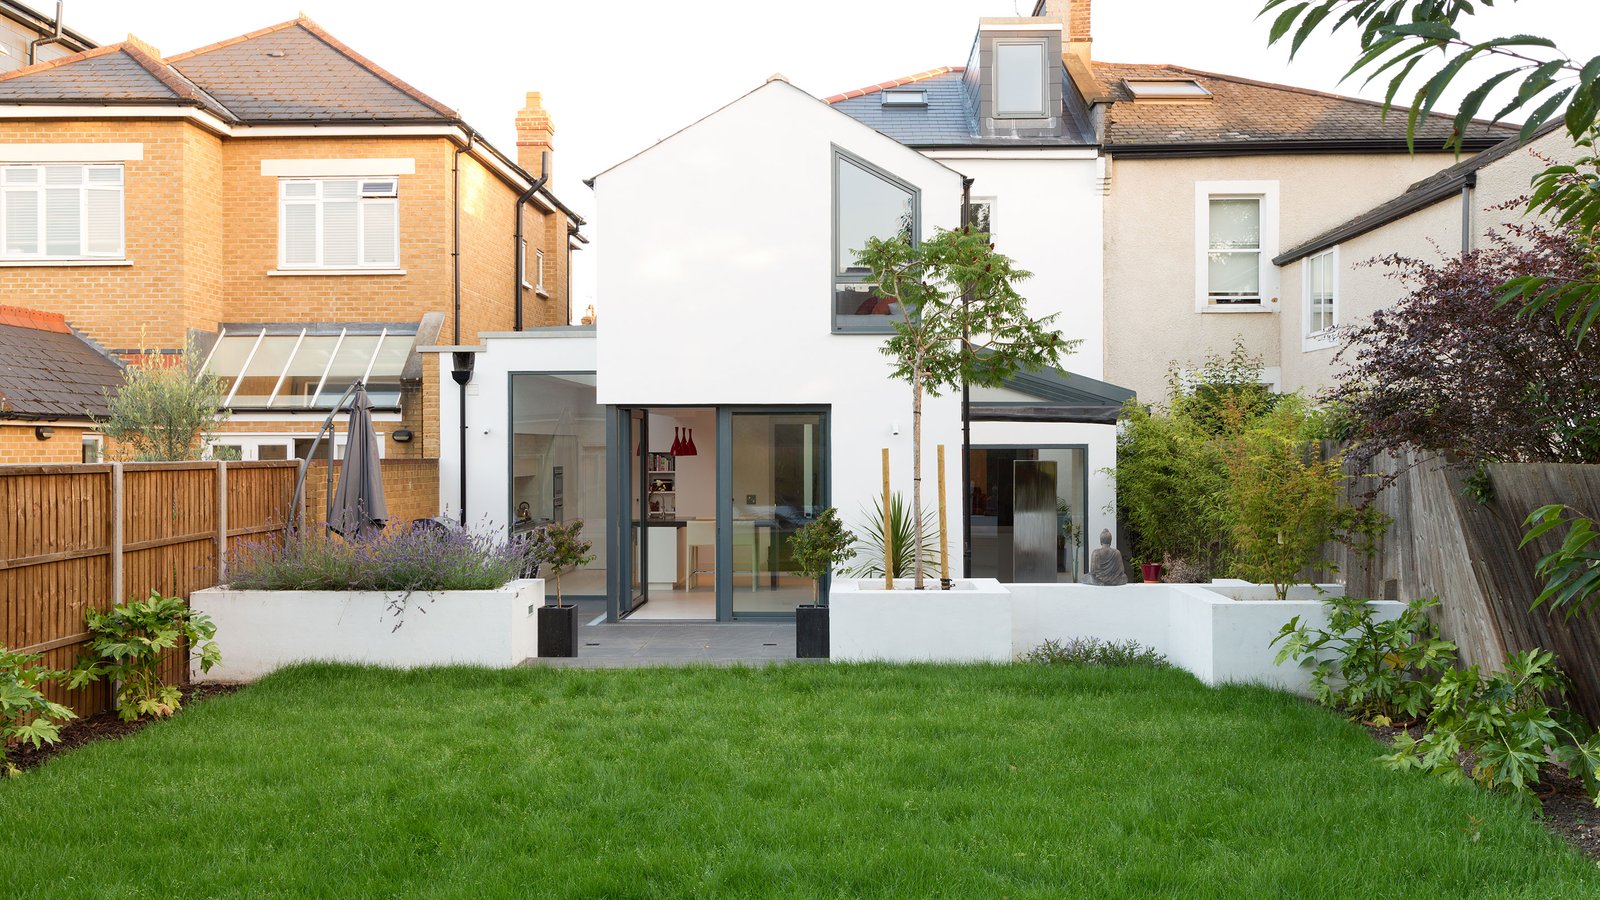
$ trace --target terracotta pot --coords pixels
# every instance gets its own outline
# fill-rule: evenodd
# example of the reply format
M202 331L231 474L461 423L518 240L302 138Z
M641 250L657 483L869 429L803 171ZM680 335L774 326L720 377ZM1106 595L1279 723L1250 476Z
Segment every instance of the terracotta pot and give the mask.
M1143 563L1141 567L1144 583L1149 584L1160 583L1162 574L1162 564L1158 563Z

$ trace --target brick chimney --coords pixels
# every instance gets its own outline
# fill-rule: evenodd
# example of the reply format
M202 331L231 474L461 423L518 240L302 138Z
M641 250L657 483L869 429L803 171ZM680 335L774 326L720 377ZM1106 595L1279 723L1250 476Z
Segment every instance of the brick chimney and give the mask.
M1091 63L1091 14L1092 0L1037 0L1033 13L1033 17L1050 19L1063 25L1063 37L1067 52L1076 57L1086 65Z
M553 139L554 129L549 113L543 108L540 92L528 92L526 96L525 106L516 114L515 122L518 164L537 178L541 173L541 154L550 150L553 159ZM553 170L553 160L550 167Z

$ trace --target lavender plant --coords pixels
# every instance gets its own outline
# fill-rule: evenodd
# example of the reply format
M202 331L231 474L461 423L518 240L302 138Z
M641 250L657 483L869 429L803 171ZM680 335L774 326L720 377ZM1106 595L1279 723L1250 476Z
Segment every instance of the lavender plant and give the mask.
M241 590L343 590L397 592L425 592L496 589L519 577L526 564L525 548L486 531L452 530L391 529L357 542L295 535L283 542L254 542L241 545L230 559L231 586Z

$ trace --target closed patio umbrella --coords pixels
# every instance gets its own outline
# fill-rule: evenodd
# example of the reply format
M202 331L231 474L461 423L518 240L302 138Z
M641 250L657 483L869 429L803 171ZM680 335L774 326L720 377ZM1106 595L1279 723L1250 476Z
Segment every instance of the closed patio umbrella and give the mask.
M382 528L387 523L388 514L380 472L379 445L372 423L370 401L364 387L358 383L350 400L350 412L347 424L347 443L338 483L327 523L331 529L348 538L358 538Z

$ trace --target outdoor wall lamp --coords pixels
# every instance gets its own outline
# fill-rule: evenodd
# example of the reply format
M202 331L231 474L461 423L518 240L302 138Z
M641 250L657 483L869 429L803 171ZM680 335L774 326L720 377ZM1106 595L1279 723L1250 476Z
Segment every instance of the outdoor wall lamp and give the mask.
M42 441L50 440L54 433L54 429L49 426L36 426L34 433L37 440Z
M392 432L391 436L392 440L398 443L409 443L413 438L413 433L407 429L400 429Z
M472 352L458 352L452 352L453 367L451 375L454 381L459 385L464 386L470 382L472 377L476 354Z

